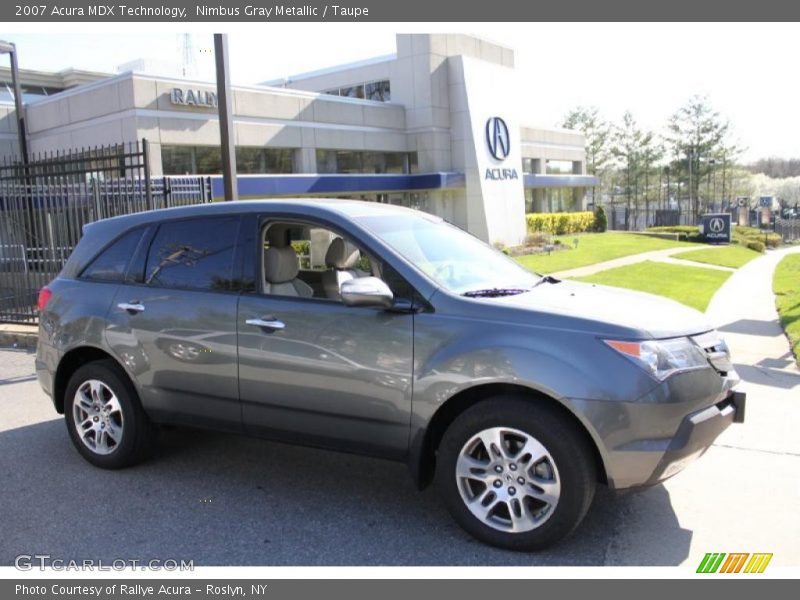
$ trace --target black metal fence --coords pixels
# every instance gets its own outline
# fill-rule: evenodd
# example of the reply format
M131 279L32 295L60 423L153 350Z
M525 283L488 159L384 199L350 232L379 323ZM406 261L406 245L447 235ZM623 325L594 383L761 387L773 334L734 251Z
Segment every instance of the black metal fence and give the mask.
M211 181L204 177L165 177L151 178L149 167L149 149L147 141L86 149L67 153L55 152L29 156L27 164L15 159L0 159L0 322L37 323L36 302L38 290L56 276L79 240L84 225L99 219L160 208L211 202Z

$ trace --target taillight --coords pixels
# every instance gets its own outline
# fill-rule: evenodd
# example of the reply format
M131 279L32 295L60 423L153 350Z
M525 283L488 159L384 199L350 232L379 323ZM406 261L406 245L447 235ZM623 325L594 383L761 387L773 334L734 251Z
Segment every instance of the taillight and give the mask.
M37 306L39 312L42 312L46 307L48 303L52 296L52 292L49 288L45 286L39 292Z

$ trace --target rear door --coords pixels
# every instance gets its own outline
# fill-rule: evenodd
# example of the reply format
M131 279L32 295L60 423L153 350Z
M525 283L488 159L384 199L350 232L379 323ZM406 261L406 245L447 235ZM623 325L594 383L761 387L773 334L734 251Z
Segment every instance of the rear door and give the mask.
M106 340L113 352L135 376L145 408L155 419L234 430L241 428L241 414L238 396L236 327L237 296L237 238L240 220L238 216L219 216L167 221L153 227L134 258L126 281L119 287L109 313Z

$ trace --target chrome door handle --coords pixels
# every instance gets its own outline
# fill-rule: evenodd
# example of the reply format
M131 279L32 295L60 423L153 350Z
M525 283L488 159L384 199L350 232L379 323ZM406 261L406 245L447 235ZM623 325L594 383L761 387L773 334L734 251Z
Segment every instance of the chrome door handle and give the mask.
M246 324L259 327L266 328L274 330L282 330L285 328L285 324L283 322L276 319L271 319L267 320L259 318L254 318L246 320Z
M146 309L143 304L136 302L130 303L121 303L117 304L117 308L133 313L137 313L142 312Z

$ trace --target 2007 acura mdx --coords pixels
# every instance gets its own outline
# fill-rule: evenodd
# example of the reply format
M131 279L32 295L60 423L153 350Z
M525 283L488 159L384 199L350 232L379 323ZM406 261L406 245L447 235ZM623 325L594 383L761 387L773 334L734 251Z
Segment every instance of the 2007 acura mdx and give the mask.
M206 427L405 461L420 487L434 479L452 516L467 532L490 544L519 550L545 547L575 530L589 508L598 482L619 489L657 484L704 452L730 423L743 421L745 395L732 389L738 380L724 342L698 311L650 295L538 276L460 229L423 212L386 205L345 200L304 199L224 203L151 211L89 224L60 275L39 293L40 333L36 362L39 381L65 419L74 446L93 465L114 470L145 458L160 424Z

